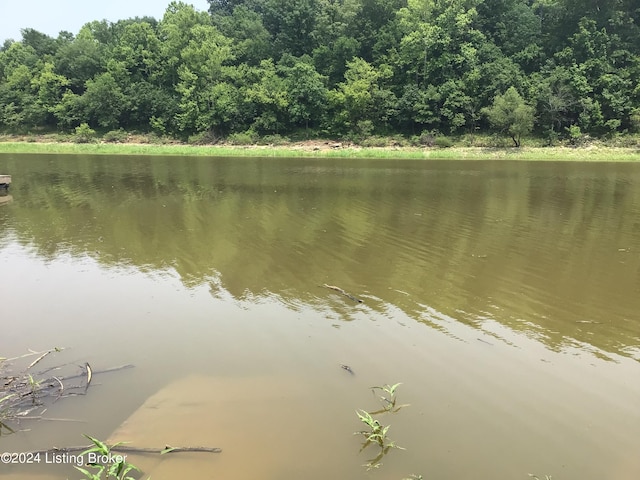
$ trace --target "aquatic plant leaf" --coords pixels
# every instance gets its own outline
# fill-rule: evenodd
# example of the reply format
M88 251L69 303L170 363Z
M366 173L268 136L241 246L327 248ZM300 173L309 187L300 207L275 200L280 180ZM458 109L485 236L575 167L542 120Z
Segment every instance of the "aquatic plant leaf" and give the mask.
M394 393L397 387L402 384L401 382L399 383L397 383L389 388L388 392L392 395L394 395ZM388 385L387 386L388 388Z
M75 468L79 471L88 479L94 480L98 479L99 480L99 476L96 475L92 473L85 469L75 466L73 467Z
M107 477L114 477L118 478L123 468L124 464L124 462L120 462L116 463L111 463L107 472Z
M371 463L363 464L362 466L366 467L366 470L369 471L375 468L376 469L377 469L384 464L377 462L379 463Z
M134 465L127 463L125 463L125 468L122 474L123 478L124 477L130 472L134 470L138 472L140 472L140 470ZM132 478L130 477L125 477L128 478Z
M90 436L85 434L83 434L86 438L90 440L96 446L89 449L82 453L82 455L92 452L99 452L104 455L108 455L110 451L109 447L101 441Z

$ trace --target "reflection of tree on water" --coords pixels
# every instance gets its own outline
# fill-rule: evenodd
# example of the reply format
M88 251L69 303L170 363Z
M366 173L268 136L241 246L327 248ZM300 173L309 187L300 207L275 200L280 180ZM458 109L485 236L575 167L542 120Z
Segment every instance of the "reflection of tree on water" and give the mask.
M619 249L640 249L635 222L640 206L637 169L632 165L511 164L382 161L273 159L212 159L36 157L6 163L20 179L20 200L3 214L19 242L30 245L48 259L64 253L92 256L107 267L126 264L148 272L174 270L188 287L210 283L212 295L247 303L274 297L294 310L324 309L331 319L348 320L371 311L393 319L396 312L447 331L446 317L484 330L493 322L531 334L555 350L582 344L626 356L637 344L638 277L640 259ZM337 285L367 302L360 307L318 285Z

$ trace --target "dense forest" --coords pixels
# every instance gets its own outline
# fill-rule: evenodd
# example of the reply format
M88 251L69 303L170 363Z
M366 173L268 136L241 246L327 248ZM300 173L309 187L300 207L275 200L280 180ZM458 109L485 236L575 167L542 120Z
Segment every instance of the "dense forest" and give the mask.
M354 136L434 133L455 134L503 130L518 146L521 136L532 132L547 139L588 134L598 136L640 131L640 4L635 0L210 0L208 13L181 2L170 2L162 19L136 18L116 22L94 21L83 26L77 34L64 31L54 38L33 29L23 29L21 41L7 40L0 50L0 128L6 131L71 130L82 124L105 131L121 129L143 131L183 138L198 137L216 139L234 135L285 135L297 132L310 136Z

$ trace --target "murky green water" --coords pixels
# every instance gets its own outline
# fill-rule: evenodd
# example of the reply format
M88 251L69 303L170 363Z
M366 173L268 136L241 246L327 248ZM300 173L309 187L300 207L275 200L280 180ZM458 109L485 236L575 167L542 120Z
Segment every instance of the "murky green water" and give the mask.
M184 458L155 469L152 478L315 479L399 479L421 473L425 479L525 479L529 473L561 479L640 479L640 165L628 164L358 160L160 158L0 155L0 172L13 175L11 199L0 197L0 300L1 310L0 357L58 346L70 347L49 364L88 361L96 369L131 363L137 368L97 377L87 396L71 397L55 403L46 414L85 422L33 422L22 426L31 431L0 438L0 451L21 451L82 443L82 432L106 438L155 392L190 375L181 411L159 407L159 417L130 432L134 440L159 445L175 442L159 426L170 417L181 439L224 448L215 458ZM379 468L368 471L362 465L378 454L374 445L362 451L356 408L375 410L378 404L368 387L399 382L398 401L412 405L379 420L390 425L389 437L407 450L390 449ZM33 478L42 472L61 478L78 476L58 465L0 467L0 477ZM321 285L336 285L365 301L361 305ZM341 363L351 365L354 375L340 368Z

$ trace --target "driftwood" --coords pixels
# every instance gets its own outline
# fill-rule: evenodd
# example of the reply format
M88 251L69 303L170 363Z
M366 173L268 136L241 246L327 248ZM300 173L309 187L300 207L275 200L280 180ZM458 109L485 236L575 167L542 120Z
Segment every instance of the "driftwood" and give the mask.
M167 445L163 448L143 448L125 445L115 445L109 448L110 452L130 453L151 454L157 454L180 453L190 452L205 453L221 453L223 449L216 447L172 447ZM45 454L64 453L83 452L95 447L95 445L86 445L82 446L60 447L53 447L52 449L29 452L34 455L39 454L43 455Z
M342 288L336 286L325 284L323 284L323 287L333 290L341 294L358 303L363 303L362 299L358 298L342 289Z

